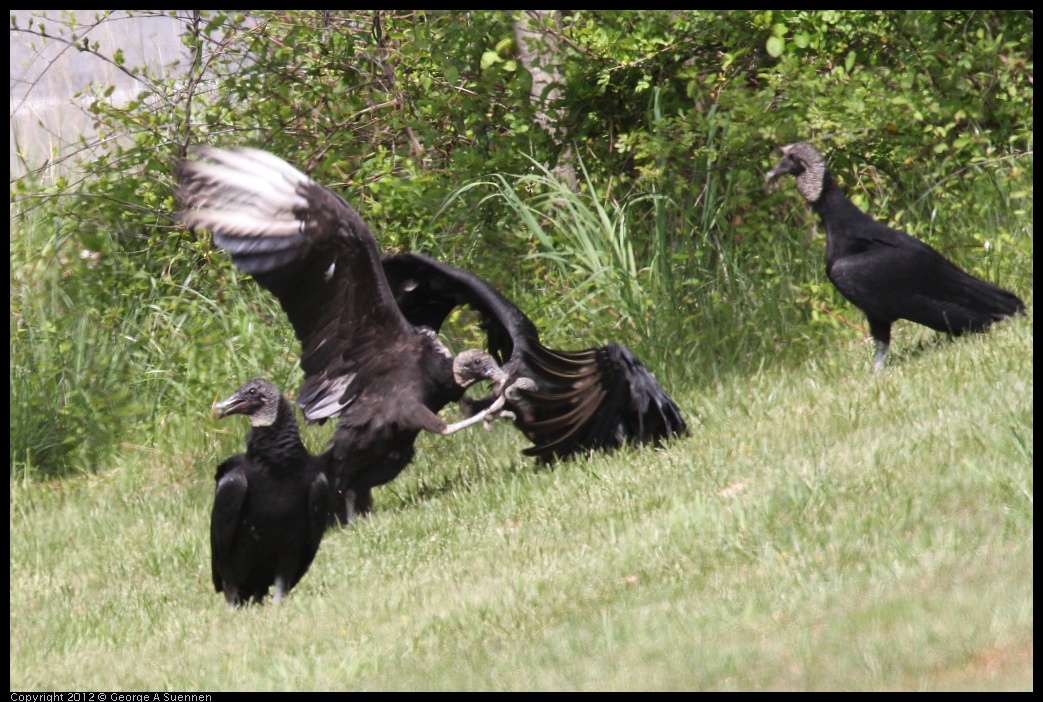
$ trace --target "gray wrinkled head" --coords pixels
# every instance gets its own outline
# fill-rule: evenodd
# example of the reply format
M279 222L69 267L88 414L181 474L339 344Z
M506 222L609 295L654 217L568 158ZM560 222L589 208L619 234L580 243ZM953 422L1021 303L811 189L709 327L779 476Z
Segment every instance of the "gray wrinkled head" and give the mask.
M468 349L463 351L455 357L453 364L454 381L464 389L480 380L491 380L495 382L501 381L505 374L491 355L478 349Z
M231 396L225 400L213 405L212 411L218 414L219 419L232 414L243 414L248 416L251 426L272 426L276 420L281 396L280 391L270 382L262 378L255 378L245 383Z
M796 178L798 190L808 202L814 203L821 197L826 170L825 160L818 150L807 142L799 142L786 146L780 147L783 157L764 177L769 182L782 175L792 175Z

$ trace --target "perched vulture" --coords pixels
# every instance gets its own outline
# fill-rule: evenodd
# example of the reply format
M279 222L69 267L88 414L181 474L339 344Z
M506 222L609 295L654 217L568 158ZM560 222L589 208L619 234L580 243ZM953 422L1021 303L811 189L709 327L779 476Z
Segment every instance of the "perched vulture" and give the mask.
M891 326L897 319L904 319L956 336L968 331L980 332L994 322L1024 311L1024 303L1011 292L968 274L927 244L903 232L891 228L865 214L839 189L821 154L808 142L800 142L781 148L783 157L766 175L767 182L785 174L795 176L798 191L819 215L826 229L826 274L845 298L865 312L876 346L872 370L882 371L891 339Z
M179 196L187 207L180 215L187 227L211 230L216 245L229 252L235 265L278 298L301 343L301 367L306 375L296 401L309 424L339 417L328 458L329 474L337 495L334 514L342 523L371 508L371 489L395 478L412 459L415 439L421 430L445 435L481 421L513 416L517 425L538 444L528 451L546 459L583 450L617 446L625 440L652 441L686 431L678 409L647 370L626 348L616 345L575 353L555 352L540 345L535 328L520 311L480 279L430 259L405 257L382 263L373 234L351 206L277 157L255 149L223 150L201 147L179 165ZM489 354L472 348L454 358L436 336L446 312L463 300L490 318L490 347L507 366L503 371ZM459 401L467 387L481 379L499 380L483 411L449 426L437 414L447 403ZM395 276L397 293L414 291L414 302L400 294L396 303L385 268ZM415 298L430 288L431 298L418 306Z
M215 591L224 593L227 604L233 608L250 600L260 603L274 584L273 602L279 603L306 573L319 547L332 508L332 493L325 474L324 457L311 456L301 440L292 407L271 382L258 378L245 383L231 397L213 406L220 418L233 414L247 415L251 424L246 453L233 456L222 462L217 470L215 496L211 522L212 575Z

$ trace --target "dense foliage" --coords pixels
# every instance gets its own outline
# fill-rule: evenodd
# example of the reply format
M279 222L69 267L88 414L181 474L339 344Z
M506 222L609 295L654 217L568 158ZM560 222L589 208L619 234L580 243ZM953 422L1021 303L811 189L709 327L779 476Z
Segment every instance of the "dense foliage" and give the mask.
M140 80L141 92L125 105L109 100L112 90L100 85L89 104L95 131L78 146L93 158L45 178L38 170L12 180L11 467L51 473L99 467L129 431L153 441L167 413L200 406L261 368L279 368L276 383L293 388L294 343L273 303L242 282L205 236L184 232L174 223L173 166L191 144L256 145L283 156L354 203L386 247L427 252L472 269L506 290L555 341L625 339L670 381L689 382L807 356L821 337L862 319L825 282L817 223L792 193L773 194L762 183L778 144L815 139L857 205L940 248L966 268L1031 298L1033 72L1031 11L770 11L579 11L343 11L180 13L185 53L164 70L126 66L124 57L49 19L13 29L103 57Z

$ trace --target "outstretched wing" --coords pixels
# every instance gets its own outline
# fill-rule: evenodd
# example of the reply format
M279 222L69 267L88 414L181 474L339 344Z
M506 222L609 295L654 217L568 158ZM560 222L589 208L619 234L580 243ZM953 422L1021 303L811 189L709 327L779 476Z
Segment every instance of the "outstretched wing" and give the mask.
M477 276L431 258L415 254L402 254L384 258L384 269L396 301L409 322L438 330L448 314L459 305L467 305L479 312L489 351L503 366L508 375L501 392L523 377L533 381L534 387L516 390L520 399L511 403L516 425L535 445L523 451L547 461L584 451L617 447L627 441L654 442L688 430L678 407L643 364L626 347L616 344L572 352L558 351L541 345L535 325L495 288ZM494 398L486 398L481 404L489 405Z
M617 448L629 441L641 443L657 443L672 436L686 434L687 426L677 405L643 364L627 347L614 343L577 352L563 352L541 347L527 358L527 367L537 369L539 391L520 391L532 408L530 421L519 423L519 428L536 444L523 452L546 461L580 452Z
M187 208L180 217L188 227L210 229L217 245L231 253L234 264L278 298L301 343L301 366L306 376L297 400L308 421L321 421L337 415L368 387L378 382L375 366L383 368L391 357L408 366L412 359L402 357L415 352L417 331L403 318L387 286L373 233L350 205L279 158L256 149L223 150L200 146L178 167L179 195Z
M480 314L480 327L487 334L487 349L501 365L539 345L539 335L535 326L520 310L489 283L468 272L419 254L406 253L383 258L383 268L398 307L407 320L415 326L425 326L437 331L452 310L461 305L467 305Z

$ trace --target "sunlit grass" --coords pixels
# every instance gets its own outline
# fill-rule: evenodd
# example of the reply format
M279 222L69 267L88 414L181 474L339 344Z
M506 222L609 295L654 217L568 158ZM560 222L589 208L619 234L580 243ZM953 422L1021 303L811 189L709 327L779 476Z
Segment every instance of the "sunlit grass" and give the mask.
M109 471L58 482L11 483L12 689L462 689L1029 689L1033 681L1032 322L1025 318L999 325L989 334L934 346L896 361L885 374L868 374L865 344L840 344L794 371L770 370L704 387L672 389L691 421L692 435L658 450L627 450L541 469L519 454L523 439L507 425L457 438L422 437L417 460L398 481L378 490L370 518L328 534L311 570L285 604L228 612L209 582L207 527L215 462L240 448L246 428L214 423L202 407L167 420L171 439L150 450L126 445Z

